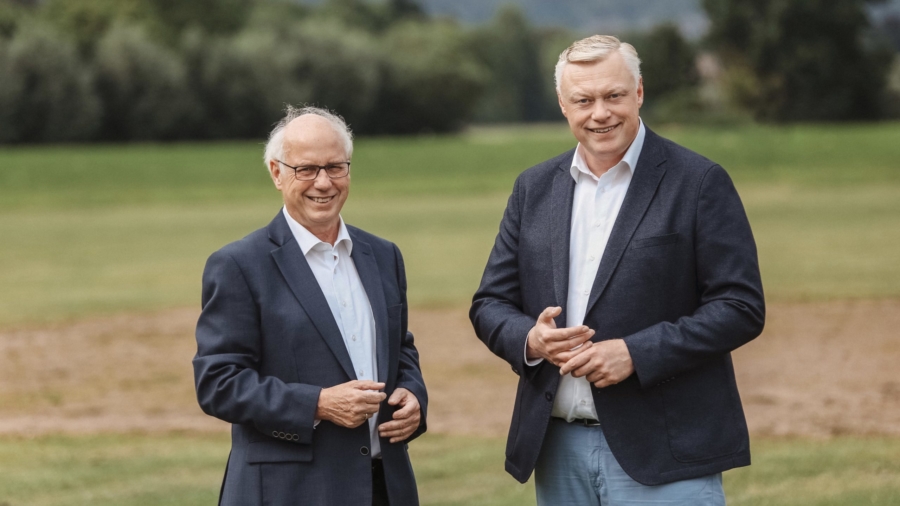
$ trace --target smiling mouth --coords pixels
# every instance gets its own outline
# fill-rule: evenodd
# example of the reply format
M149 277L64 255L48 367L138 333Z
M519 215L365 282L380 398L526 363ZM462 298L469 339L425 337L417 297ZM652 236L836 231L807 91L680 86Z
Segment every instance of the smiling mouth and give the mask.
M609 127L603 128L591 129L589 128L588 130L594 133L601 134L607 133L611 131L619 125L614 125Z
M334 196L326 197L322 197L308 196L306 197L316 203L324 204L329 202L334 199Z

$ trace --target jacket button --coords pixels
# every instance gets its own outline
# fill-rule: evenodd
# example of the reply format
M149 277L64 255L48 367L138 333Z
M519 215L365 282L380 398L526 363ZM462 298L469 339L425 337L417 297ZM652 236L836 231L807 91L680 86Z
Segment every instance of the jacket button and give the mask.
M291 440L296 441L300 440L299 439L299 435L295 434L293 434Z
M550 392L546 392L545 395L545 399L546 397L547 401L552 401L553 399L553 394Z
M366 446L362 446L360 449L360 453L364 456L369 455L369 448Z
M278 433L277 431L273 431L272 434L273 437L278 437Z

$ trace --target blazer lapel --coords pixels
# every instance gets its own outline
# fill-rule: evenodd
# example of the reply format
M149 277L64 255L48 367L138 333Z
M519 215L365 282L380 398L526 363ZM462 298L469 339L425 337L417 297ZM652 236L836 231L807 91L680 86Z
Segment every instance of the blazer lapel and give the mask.
M387 309L381 278L380 271L369 244L361 240L351 228L350 233L353 243L353 249L351 255L371 306L375 322L375 335L376 357L378 376L378 381L387 383L389 355L390 336L388 334Z
M585 314L589 313L603 293L625 250L651 202L666 170L662 167L665 160L660 138L647 128L644 145L625 197L612 230L599 266L592 288Z
M299 246L293 236L283 214L280 212L268 227L269 238L280 246L270 252L292 292L337 359L346 374L352 379L357 379L352 362L336 322L320 287Z
M568 289L571 221L575 182L570 173L572 158L567 157L563 163L559 166L560 170L553 179L552 188L550 227L551 243L551 260L553 272L553 281L557 305L562 307L562 312L556 319L558 327L564 327L566 320L566 308Z

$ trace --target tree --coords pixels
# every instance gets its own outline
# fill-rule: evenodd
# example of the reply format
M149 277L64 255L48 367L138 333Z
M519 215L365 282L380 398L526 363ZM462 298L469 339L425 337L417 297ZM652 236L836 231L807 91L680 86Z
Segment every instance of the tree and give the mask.
M553 68L542 68L541 41L539 36L529 25L521 11L511 5L501 9L491 24L473 33L470 40L471 51L491 74L487 88L477 108L477 119L485 121L517 122L524 121L538 121L557 116L555 102L547 99L548 95L544 88L547 82L545 76L552 75Z
M79 60L74 44L43 27L29 25L18 32L8 44L0 39L0 142L58 142L90 139L98 126L99 104L91 86L91 76Z
M868 119L878 117L892 52L884 46L877 44L866 15L866 0L702 0L711 22L709 41L717 51L728 72L730 86L737 100L753 110L758 119L768 121L800 121Z
M647 102L652 102L683 90L698 85L699 78L695 65L696 51L684 38L676 26L671 24L662 24L645 35L632 38L629 42L635 46L641 60L641 72L644 79L644 87Z

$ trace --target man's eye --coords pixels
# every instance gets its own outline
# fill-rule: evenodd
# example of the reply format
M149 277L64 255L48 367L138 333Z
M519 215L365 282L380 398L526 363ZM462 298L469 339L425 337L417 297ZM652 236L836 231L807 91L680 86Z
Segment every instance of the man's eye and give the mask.
M304 175L312 174L316 172L317 172L317 167L312 167L304 166L298 168L297 171L299 174Z

